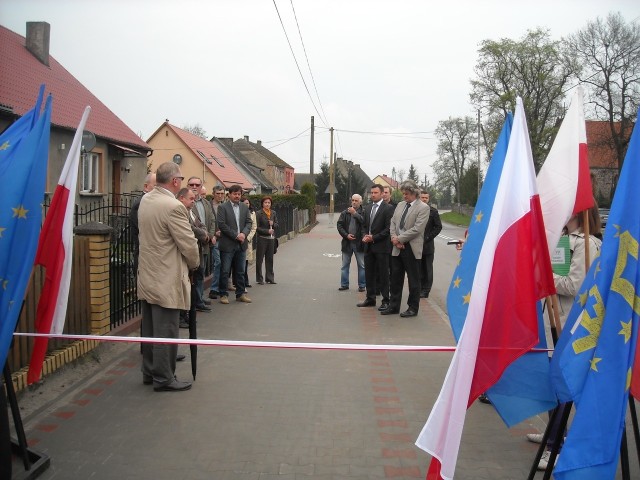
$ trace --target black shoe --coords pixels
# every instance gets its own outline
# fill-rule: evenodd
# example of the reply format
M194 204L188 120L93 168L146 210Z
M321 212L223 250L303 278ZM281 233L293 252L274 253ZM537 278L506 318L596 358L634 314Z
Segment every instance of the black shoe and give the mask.
M365 292L366 290L366 288L364 287L359 287L358 290L358 292Z
M190 328L189 327L189 323L185 321L180 321L179 326L179 328L186 329Z
M256 283L260 285L264 285L264 281L256 281Z
M178 362L182 361L187 357L183 354L178 354L176 357L176 362Z
M268 281L265 283L269 284L273 284L274 285L278 283L274 281Z
M358 307L375 307L376 303L375 300L367 299L364 300L364 301L357 304Z
M201 312L211 312L212 310L209 306L205 305L200 305L202 306L196 306L196 311Z
M383 302L378 309L378 311L382 311L387 309L389 307L389 303L387 302Z
M388 307L384 310L380 311L380 314L383 315L391 315L398 314L400 309Z
M487 397L485 393L482 393L478 398L481 403L487 404L491 404L491 402L488 397Z
M190 389L192 386L191 382L184 382L174 379L173 381L165 385L154 387L154 391L158 392L167 391L184 391Z
M203 301L204 305L211 305L211 301L207 299L204 299Z
M144 376L143 374L143 384L146 385L151 385L153 382L153 380L151 376Z
M248 288L252 288L253 285L249 284L246 284L245 287Z
M344 291L349 289L349 287L347 286L341 286L337 289L340 291Z
M218 292L212 291L210 291L208 297L211 299L217 299L218 297Z
M406 318L407 317L412 317L417 316L417 311L411 308L408 308L408 309L400 314L400 317Z

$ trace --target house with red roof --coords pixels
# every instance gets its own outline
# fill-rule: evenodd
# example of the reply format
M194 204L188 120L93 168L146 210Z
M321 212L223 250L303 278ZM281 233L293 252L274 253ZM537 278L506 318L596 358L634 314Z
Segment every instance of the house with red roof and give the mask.
M255 184L238 169L233 158L218 144L188 132L165 121L149 138L147 142L154 151L152 159L152 169L165 162L172 161L180 165L182 174L187 179L192 176L197 176L202 179L210 194L214 186L221 185L227 188L234 184L239 184L247 193L255 190Z
M390 187L392 192L398 189L399 187L399 183L397 181L390 177L385 174L382 174L377 176L373 179L373 183L382 185L383 187L387 186Z
M151 147L128 127L124 122L49 54L50 26L47 22L27 22L27 33L26 38L0 25L0 132L4 130L34 106L41 84L45 84L45 95L51 94L53 99L46 192L51 193L55 189L75 133L85 107L90 106L91 110L85 130L94 134L96 140L95 145L82 159L79 175L77 204L83 205L111 194L125 193L141 189L147 170L147 158L152 152Z
M595 181L593 186L594 194L600 206L609 206L614 194L619 174L619 167L609 121L596 121L586 120L586 126L587 146L589 167ZM620 122L617 122L614 126L619 133L620 129ZM625 140L628 142L632 129L631 127Z

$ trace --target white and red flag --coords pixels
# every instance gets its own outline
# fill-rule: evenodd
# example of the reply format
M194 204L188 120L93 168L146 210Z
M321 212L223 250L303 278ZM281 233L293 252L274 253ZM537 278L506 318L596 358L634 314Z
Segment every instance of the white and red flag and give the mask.
M587 153L586 125L584 111L583 88L578 86L572 99L570 107L562 123L546 159L537 176L537 183L546 232L548 245L551 250L555 249L561 236L563 228L571 217L576 214L592 207L594 203Z
M77 129L50 206L40 235L35 264L43 266L46 270L44 283L37 307L35 325L36 333L62 333L65 321L71 276L73 241L73 216L83 133L91 108L87 106ZM35 338L27 379L28 385L39 380L49 340L45 337Z
M555 292L541 209L536 186L532 155L522 100L518 97L513 126L484 241L481 248L471 291L468 296L469 307L462 332L442 389L427 421L416 442L417 446L433 456L427 479L453 479L467 407L482 393L497 382L507 366L538 343L537 301Z

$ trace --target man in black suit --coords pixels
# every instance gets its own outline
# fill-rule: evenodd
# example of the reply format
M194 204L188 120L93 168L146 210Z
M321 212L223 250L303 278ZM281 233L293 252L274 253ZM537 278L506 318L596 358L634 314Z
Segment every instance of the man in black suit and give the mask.
M218 225L221 235L218 243L221 256L221 270L219 286L220 303L228 305L228 279L233 264L236 274L236 301L247 303L251 303L251 299L246 295L245 274L246 254L247 244L245 240L251 230L252 222L248 207L240 201L242 194L242 186L233 184L229 189L229 201L219 205L217 215Z
M364 249L365 257L366 299L362 302L357 304L358 307L372 307L376 305L376 277L380 277L380 291L382 298L382 305L386 306L389 302L389 277L387 273L389 269L389 255L391 251L391 245L389 239L389 228L393 209L382 200L383 186L375 183L370 189L371 203L364 209L364 221L362 225L362 241L365 245ZM378 272L383 273L378 276Z
M428 298L433 282L433 264L435 249L434 240L442 229L442 224L437 209L432 206L430 206L429 217L424 233L424 239L422 257L420 261L421 298ZM428 204L430 199L429 193L423 190L420 195L420 198L423 203Z

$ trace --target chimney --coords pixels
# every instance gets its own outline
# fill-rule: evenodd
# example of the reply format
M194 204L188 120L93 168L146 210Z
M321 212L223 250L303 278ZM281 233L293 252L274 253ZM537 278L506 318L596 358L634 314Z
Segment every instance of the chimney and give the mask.
M46 22L27 22L26 48L42 63L49 67L50 28L50 24Z
M247 135L245 135L244 138L245 141L249 142L249 136Z
M218 139L222 144L228 148L232 149L233 147L233 138L225 137L223 138L218 138Z
M257 140L257 145L259 146L263 145L262 144L261 140Z

